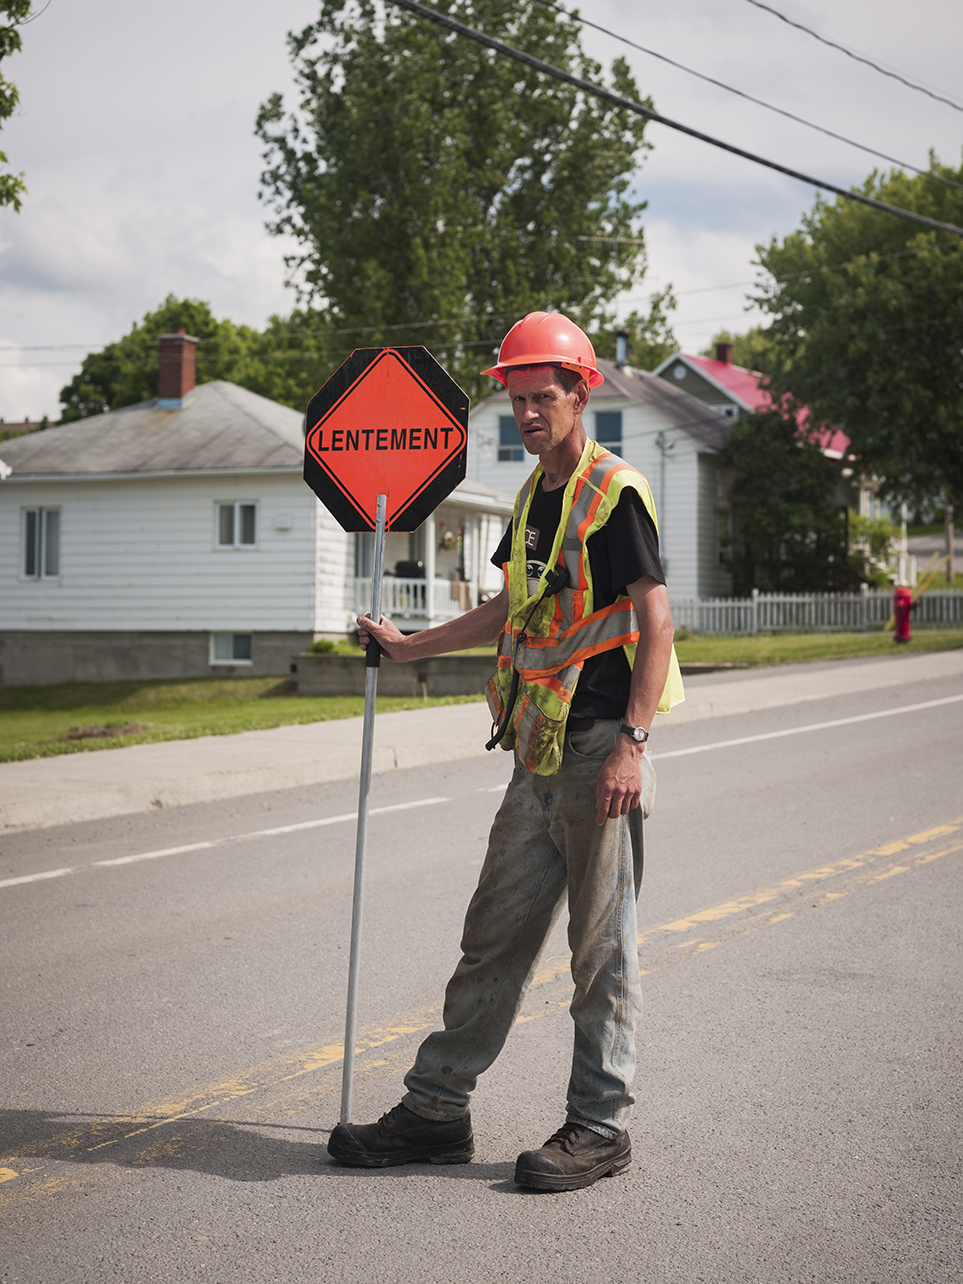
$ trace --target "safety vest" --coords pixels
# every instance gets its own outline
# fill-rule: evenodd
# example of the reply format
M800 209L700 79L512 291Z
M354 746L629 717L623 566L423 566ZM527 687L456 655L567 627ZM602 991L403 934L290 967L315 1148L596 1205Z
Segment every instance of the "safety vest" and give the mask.
M514 749L531 772L540 775L555 775L561 764L565 724L584 660L621 645L632 667L640 631L634 607L626 594L596 612L590 563L586 547L589 538L606 523L626 487L636 491L655 524L655 508L648 482L640 473L592 440L588 440L578 465L565 488L560 519L546 569L535 592L530 595L526 573L527 553L523 536L532 499L544 473L540 465L519 492L514 507L511 556L505 570L510 612L499 640L497 669L488 685L488 704L497 724L503 719L515 667L520 680L511 723L500 743L504 749ZM673 646L666 685L657 712L666 713L685 698L681 675ZM568 586L539 602L546 580L561 562L568 570Z

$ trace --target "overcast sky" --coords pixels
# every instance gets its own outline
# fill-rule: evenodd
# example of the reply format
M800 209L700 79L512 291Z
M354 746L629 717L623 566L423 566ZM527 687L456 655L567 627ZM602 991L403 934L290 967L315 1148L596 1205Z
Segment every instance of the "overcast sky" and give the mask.
M24 51L2 64L21 91L21 111L0 133L13 170L25 171L29 194L19 215L0 209L0 415L7 420L59 416L58 393L86 353L119 336L170 292L207 299L217 315L260 327L272 312L288 312L295 301L283 284L282 245L263 230L264 210L257 200L260 155L252 127L259 103L278 89L290 99L292 80L284 36L313 18L318 0L164 0L149 6L122 0L50 0L49 8L23 30ZM913 165L925 166L931 146L948 164L960 162L963 114L854 62L744 0L595 0L585 11L592 20L686 65ZM674 327L684 349L697 352L722 325L741 331L755 319L744 308L756 243L790 232L813 201L813 189L658 126L648 127L653 147L637 176L637 191L650 204L644 221L651 269L637 301L671 282L680 297ZM871 157L728 94L596 32L585 30L587 50L607 65L620 52L628 58L639 85L665 115L841 186L861 181L875 164ZM773 7L826 36L962 103L963 3L946 0L773 0Z

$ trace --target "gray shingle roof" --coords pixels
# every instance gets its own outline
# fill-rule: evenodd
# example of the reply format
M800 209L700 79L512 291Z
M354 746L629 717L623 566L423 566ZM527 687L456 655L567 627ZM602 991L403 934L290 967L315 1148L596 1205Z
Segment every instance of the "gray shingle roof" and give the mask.
M215 381L199 385L180 410L159 410L156 399L0 443L0 457L11 470L12 478L90 475L252 471L301 471L303 458L303 415L229 382Z
M620 370L616 364L600 358L597 365L605 377L605 383L593 393L593 400L599 402L607 397L623 397L637 404L646 406L658 413L670 424L684 431L702 444L714 450L719 450L733 428L733 422L683 390L648 372L632 369ZM507 389L495 393L491 399L508 401Z

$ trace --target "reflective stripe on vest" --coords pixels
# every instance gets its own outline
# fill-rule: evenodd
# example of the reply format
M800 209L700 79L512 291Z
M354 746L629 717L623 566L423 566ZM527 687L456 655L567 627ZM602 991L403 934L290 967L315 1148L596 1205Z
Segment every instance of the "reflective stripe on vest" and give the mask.
M515 748L530 770L540 775L554 774L560 764L565 722L584 660L622 645L632 666L639 634L636 613L628 596L620 595L615 602L595 612L591 569L586 550L587 539L605 524L626 487L637 493L655 524L654 502L645 477L590 439L564 492L560 519L546 569L533 595L528 592L524 531L532 500L543 474L540 465L516 497L511 558L506 568L510 615L499 641L498 668L489 686L489 704L496 719L504 709L514 660L522 682L510 732L501 742L504 748ZM678 665L673 648L668 679L658 712L666 712L684 697ZM569 575L569 587L536 605L547 576L563 560Z

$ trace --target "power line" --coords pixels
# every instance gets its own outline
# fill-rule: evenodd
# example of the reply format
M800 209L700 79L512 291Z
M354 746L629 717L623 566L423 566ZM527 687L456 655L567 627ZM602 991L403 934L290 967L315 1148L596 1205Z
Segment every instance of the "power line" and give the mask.
M813 276L822 272L840 271L865 265L871 256L864 256L839 264L821 264L809 269L782 277L771 276L771 283L781 284ZM724 284L673 291L676 297L720 290L751 286L759 288L769 283L757 279ZM928 246L915 247L887 254L871 255L873 263L889 261L928 252L934 247ZM650 296L631 296L636 299ZM941 245L950 248L946 242Z
M842 197L938 231L946 231L963 238L963 229L878 200L800 172L732 145L668 118L649 108L565 71L412 0L387 0L397 6L459 34L572 86L583 93L593 96L618 108L665 126L819 189L830 191Z
M926 174L945 184L958 190L963 190L963 185L936 174L931 170L917 167L805 119L688 67L660 53L642 46L624 36L612 31L586 19L579 14L569 11L552 0L539 0L539 2L631 47L737 96L848 145L920 175Z
M826 37L796 21L792 20L777 10L759 0L748 0L748 3L773 15L785 23L810 35L818 41L843 53L850 58L868 66L885 76L895 79L908 87L947 105L955 110L963 112L963 107L950 99L935 93L929 89L906 78L897 72L886 69L869 59Z

